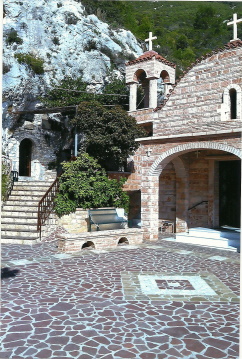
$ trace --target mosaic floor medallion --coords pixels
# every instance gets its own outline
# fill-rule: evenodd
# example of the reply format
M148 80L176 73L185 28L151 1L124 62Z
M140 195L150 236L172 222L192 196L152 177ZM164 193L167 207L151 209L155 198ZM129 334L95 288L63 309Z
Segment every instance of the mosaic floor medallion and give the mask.
M239 302L239 297L234 293L212 273L184 273L178 274L176 273L172 274L148 272L144 273L136 272L122 272L122 278L123 288L125 299L130 300L160 300L201 301Z

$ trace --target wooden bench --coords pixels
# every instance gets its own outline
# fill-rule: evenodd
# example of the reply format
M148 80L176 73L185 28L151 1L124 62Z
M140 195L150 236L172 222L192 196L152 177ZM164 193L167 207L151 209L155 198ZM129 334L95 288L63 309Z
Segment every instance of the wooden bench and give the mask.
M122 209L110 208L104 208L100 209L89 209L89 231L91 232L93 229L97 231L103 230L124 229L128 222L126 218L124 216L124 212L122 213L118 213L122 211Z

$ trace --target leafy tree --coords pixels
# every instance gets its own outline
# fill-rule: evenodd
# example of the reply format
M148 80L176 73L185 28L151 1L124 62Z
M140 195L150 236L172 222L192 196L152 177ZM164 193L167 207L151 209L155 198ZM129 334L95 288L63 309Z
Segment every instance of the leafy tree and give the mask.
M86 88L87 90L87 83L83 82L82 77L75 79L68 76L61 80L59 85L52 84L52 89L48 91L45 97L40 100L49 107L53 107L66 106L76 105L83 101L88 101L94 99L94 94L90 93L87 93Z
M112 75L110 79L104 88L102 95L99 95L98 98L99 102L105 105L117 105L121 106L125 109L128 110L129 95L129 91L125 83L124 79L120 79L113 76ZM115 95L110 95L110 94L114 94Z
M108 170L117 170L125 164L128 156L132 155L139 146L137 142L135 142L135 138L144 136L144 132L137 124L135 119L128 115L121 107L108 108L97 102L94 101L90 102L82 102L78 107L77 114L71 122L84 137L83 143L83 147L87 153L97 159L102 166Z
M67 76L62 80L61 80L59 85L52 84L52 89L48 91L45 97L40 100L49 107L61 107L65 106L78 105L84 101L91 101L96 100L101 103L107 105L119 105L127 109L128 99L129 92L124 80L125 79L119 79L111 74L109 80L104 87L102 93L96 93L88 92L87 89L88 84L83 81L81 77L76 79ZM116 94L114 96L109 94Z
M63 173L60 178L59 187L59 192L55 200L55 211L59 216L73 212L75 212L76 208L82 208L115 207L123 208L128 212L129 202L129 196L122 189L125 179L118 181L114 179L108 179L105 171L94 158L90 157L87 153L82 153L75 161L63 163Z

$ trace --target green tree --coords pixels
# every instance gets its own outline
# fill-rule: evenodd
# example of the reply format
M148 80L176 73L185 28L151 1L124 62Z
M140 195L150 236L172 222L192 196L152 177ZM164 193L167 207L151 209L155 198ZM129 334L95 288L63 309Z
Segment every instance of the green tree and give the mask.
M94 158L90 157L87 153L82 153L75 161L63 163L63 173L60 178L59 183L59 192L55 200L55 211L60 216L74 212L75 212L76 208L82 208L115 207L123 208L128 212L129 204L129 196L123 191L122 187L126 179L117 180L108 178L105 171Z
M129 95L129 91L125 83L124 79L120 79L113 76L112 75L110 79L104 88L102 94L97 97L100 103L104 104L105 105L117 105L121 106L125 109L128 110Z
M83 101L88 101L94 99L94 93L87 93L87 83L83 82L82 77L75 79L67 76L60 81L59 85L52 84L52 89L48 91L45 97L40 100L49 107L53 107L77 105Z
M133 154L139 145L135 140L138 137L144 137L144 132L137 124L135 119L127 114L127 112L120 107L108 108L97 102L93 101L94 102L82 102L78 107L77 114L74 119L71 120L72 125L76 127L79 133L83 134L83 147L87 153L97 159L104 168L108 170L117 170L125 164L128 157Z

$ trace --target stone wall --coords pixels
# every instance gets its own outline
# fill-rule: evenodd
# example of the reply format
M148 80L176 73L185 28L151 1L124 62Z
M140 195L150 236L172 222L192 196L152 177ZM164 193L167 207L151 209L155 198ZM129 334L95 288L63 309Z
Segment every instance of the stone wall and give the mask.
M60 234L58 238L58 250L64 252L73 252L82 250L84 245L89 245L98 250L116 248L119 244L128 244L132 245L141 244L143 240L143 233L141 229L133 228L126 229L110 230L91 232L76 234L68 233L64 234Z
M46 131L42 130L42 115L35 115L33 121L34 122L25 121L23 125L14 131L14 136L12 136L8 139L7 144L6 150L12 163L12 170L19 171L19 147L22 140L27 139L31 140L32 144L31 161L31 177L35 180L45 180L48 169L48 163L56 160L55 152L57 149L55 141L48 140L49 138L47 135Z
M227 109L224 103L224 93L229 88L236 88L237 92L238 109L237 120L241 120L241 101L242 79L241 75L242 71L241 61L242 51L242 47L238 47L234 49L225 50L203 60L189 70L180 81L173 90L165 106L155 114L155 118L153 130L154 136L164 134L164 126L168 125L168 130L171 133L184 133L184 126L191 126L192 123L201 125L213 122L216 124L229 118L225 116L225 112L230 110L227 105Z
M75 213L71 213L68 215L64 215L58 219L58 225L63 227L66 230L72 233L80 233L87 232L88 230L88 212L89 211L78 208Z

